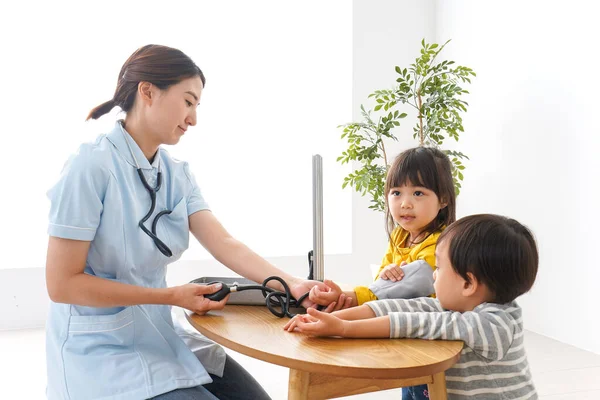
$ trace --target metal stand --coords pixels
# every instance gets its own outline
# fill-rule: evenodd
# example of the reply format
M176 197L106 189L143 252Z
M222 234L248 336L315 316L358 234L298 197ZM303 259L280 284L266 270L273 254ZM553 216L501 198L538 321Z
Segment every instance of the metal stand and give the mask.
M311 279L323 281L324 277L324 260L323 237L323 176L322 157L318 154L312 156L312 172L313 216L313 243L312 258L309 254L309 262L312 266L311 271L312 275Z

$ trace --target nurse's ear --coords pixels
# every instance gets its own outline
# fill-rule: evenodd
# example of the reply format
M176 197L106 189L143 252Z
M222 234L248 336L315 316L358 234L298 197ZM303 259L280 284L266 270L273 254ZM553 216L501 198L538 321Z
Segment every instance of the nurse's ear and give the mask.
M140 81L138 85L138 93L143 103L149 106L152 105L152 102L155 97L155 92L154 94L155 88L153 84L152 86L152 83L144 81Z

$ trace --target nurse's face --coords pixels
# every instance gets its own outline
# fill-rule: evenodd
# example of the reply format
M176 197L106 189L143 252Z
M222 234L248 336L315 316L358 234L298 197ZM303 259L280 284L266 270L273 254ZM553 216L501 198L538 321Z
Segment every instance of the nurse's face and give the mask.
M180 139L185 133L189 126L196 126L197 118L197 111L203 86L200 77L195 77L186 79L164 90L155 91L156 95L152 102L147 114L149 128L153 130L153 135L161 144L173 145L178 143Z

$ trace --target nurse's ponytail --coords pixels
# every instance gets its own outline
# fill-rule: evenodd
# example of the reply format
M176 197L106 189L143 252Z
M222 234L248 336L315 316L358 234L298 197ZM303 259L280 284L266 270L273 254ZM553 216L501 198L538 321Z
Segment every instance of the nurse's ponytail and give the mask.
M163 90L185 79L197 76L201 78L204 87L206 80L200 68L185 54L177 49L159 45L146 45L136 50L127 60L122 67L119 76L113 99L99 105L91 110L86 120L99 118L112 110L115 106L119 106L124 112L129 112L133 107L136 97L137 89L140 82L148 82Z
M93 109L91 110L86 119L86 121L90 119L94 119L94 120L99 118L103 115L110 112L116 105L114 99L112 99L108 101L99 105Z

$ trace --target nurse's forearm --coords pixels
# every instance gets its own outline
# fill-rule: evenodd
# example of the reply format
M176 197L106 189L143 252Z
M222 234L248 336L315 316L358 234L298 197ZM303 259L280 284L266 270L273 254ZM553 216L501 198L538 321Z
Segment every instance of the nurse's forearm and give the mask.
M239 274L253 281L260 283L270 276L278 276L285 280L290 285L296 282L297 279L275 267L250 249L245 245L231 236L225 229L211 212L207 210L204 210L191 214L189 218L190 230L200 243L220 262L227 267ZM268 286L281 290L281 285L275 281Z
M167 288L149 288L116 282L86 274L80 273L63 279L62 283L50 296L54 302L80 305L94 307L109 307L126 306L142 304L172 304L172 290Z
M222 263L237 273L253 281L260 283L269 276L277 276L282 278L286 283L291 284L298 279L281 270L273 265L257 254L245 245L234 238L225 239L227 251L224 251L216 258ZM268 285L274 288L280 290L282 289L281 285L276 281L271 281Z

